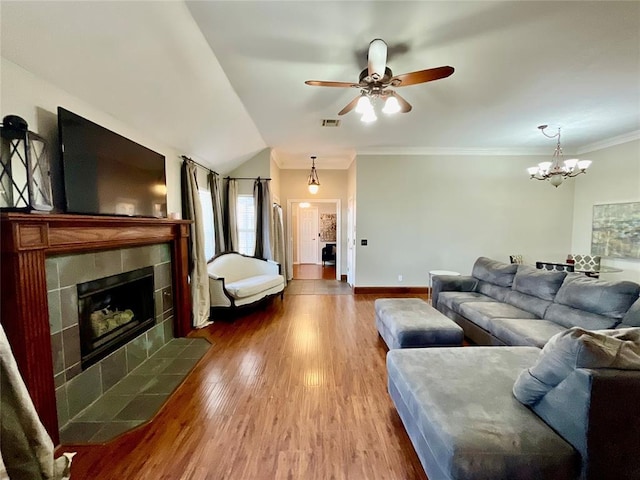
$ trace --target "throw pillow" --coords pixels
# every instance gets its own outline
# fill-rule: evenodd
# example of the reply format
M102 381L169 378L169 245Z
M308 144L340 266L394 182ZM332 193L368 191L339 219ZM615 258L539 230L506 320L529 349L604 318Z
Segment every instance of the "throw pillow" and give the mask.
M590 331L577 327L573 327L552 337L544 347L536 364L521 373L514 384L513 391L514 396L522 403L526 405L534 405L550 391L558 385L576 369L580 368L597 369L603 368L633 370L640 370L640 328L634 328L611 330Z

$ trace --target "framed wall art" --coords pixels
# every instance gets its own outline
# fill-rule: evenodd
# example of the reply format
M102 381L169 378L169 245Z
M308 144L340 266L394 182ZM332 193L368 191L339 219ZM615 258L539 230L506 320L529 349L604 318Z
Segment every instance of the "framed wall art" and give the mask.
M591 254L606 257L633 258L640 259L640 202L621 203L594 205L593 210Z

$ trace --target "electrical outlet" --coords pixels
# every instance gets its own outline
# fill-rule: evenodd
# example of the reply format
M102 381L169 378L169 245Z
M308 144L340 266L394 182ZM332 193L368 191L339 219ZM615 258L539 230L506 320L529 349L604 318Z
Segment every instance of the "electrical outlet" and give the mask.
M403 281L403 276L404 275L400 274L398 276L398 281L401 282Z

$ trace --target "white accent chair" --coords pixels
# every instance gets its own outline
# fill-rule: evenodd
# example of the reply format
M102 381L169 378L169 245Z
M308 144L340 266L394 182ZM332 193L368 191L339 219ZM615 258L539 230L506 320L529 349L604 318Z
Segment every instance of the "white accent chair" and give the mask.
M223 308L233 308L253 304L268 297L279 294L283 298L285 283L280 264L272 261L247 256L234 252L226 252L216 256L207 265L209 280L209 289L212 309Z

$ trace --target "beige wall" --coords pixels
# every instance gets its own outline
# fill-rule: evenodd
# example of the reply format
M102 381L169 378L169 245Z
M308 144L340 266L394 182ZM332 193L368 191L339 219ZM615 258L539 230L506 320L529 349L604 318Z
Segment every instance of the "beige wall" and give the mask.
M1 89L0 96L1 118L12 113L25 119L29 125L29 129L43 136L47 141L55 157L51 164L57 163L58 152L57 107L61 106L90 120L151 149L165 156L167 191L167 212L181 212L180 179L181 152L157 140L152 131L138 131L121 122L107 113L98 109L78 98L73 96L2 57L0 68L0 79ZM62 180L56 170L52 169L52 178L56 185L55 198L59 199L62 191Z
M590 159L594 162L586 173L574 179L576 187L574 201L572 250L576 253L589 253L591 249L591 235L593 206L597 204L632 202L640 202L640 139L627 143L580 155L579 158ZM640 259L628 259L606 258L602 260L603 265L623 269L622 273L601 275L605 279L625 279L640 283Z
M258 177L265 178L271 178L271 150L266 148L224 176L227 176L239 178L248 178L251 180L238 180L238 193L241 194L249 195L253 194L254 179Z
M428 282L428 271L435 269L453 270L466 274L470 273L474 261L481 255L504 261L513 253L523 254L526 261L565 259L571 244L574 185L571 181L557 189L546 182L529 180L525 168L549 158L533 156L358 156L357 161L357 189L356 286L425 286ZM360 246L362 239L368 239L368 246ZM398 275L403 275L403 282L398 281Z
M307 187L307 180L310 168L303 170L297 170L281 169L280 174L281 205L283 206L285 220L287 217L287 202L290 200L304 200L312 202L316 199L333 199L341 201L341 257L340 271L344 274L346 271L346 216L347 194L347 170L318 170L318 174L321 185L318 193L315 196L309 193ZM289 248L293 248L293 236L288 236Z

